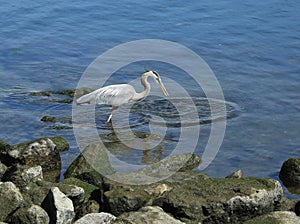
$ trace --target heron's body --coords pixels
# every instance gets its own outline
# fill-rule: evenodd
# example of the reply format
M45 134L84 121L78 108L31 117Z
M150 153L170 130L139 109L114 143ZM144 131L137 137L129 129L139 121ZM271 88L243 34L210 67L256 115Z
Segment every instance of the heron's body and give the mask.
M96 90L77 99L77 104L106 104L112 106L112 110L107 122L110 122L112 116L116 109L123 104L144 99L148 95L150 91L150 85L147 79L150 76L154 78L160 86L164 94L167 96L168 94L159 76L156 72L148 71L143 74L141 80L142 85L146 88L140 93L136 92L133 86L126 84L110 85Z

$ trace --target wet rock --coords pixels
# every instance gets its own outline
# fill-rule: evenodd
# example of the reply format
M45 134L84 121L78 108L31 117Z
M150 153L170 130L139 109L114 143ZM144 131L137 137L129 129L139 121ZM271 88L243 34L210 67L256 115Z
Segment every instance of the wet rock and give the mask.
M72 103L73 99L74 96L76 99L83 95L87 94L93 91L93 90L89 88L83 87L83 88L67 90L49 91L32 92L31 95L34 96L40 97L44 97L51 98L49 99L53 102L64 103Z
M232 223L239 223L253 217L278 209L282 195L282 189L278 181L271 179L251 178L231 179L220 178L214 179L195 171L188 171L184 172L178 172L169 178L154 184L139 186L119 184L105 178L104 186L107 190L104 194L104 209L117 216L125 212L135 211L146 205L156 205L163 208L164 211L171 214L175 218L188 223L200 222L209 223L225 223L229 221ZM166 189L156 191L155 189Z
M17 209L23 205L24 201L22 194L21 194L19 189L11 182L0 182L0 221L5 221L9 214L10 214Z
M88 214L84 216L75 222L74 224L88 224L86 223L93 224L111 224L116 223L113 221L117 218L111 214L102 212L100 213L94 213Z
M287 187L290 192L295 193L300 193L300 158L291 158L287 160L283 163L283 164L280 171L279 176L284 185Z
M49 122L54 123L58 122L58 119L55 117L47 116L43 116L41 119L41 121L45 122Z
M19 209L8 218L8 222L10 223L19 224L33 224L31 223L38 224L48 224L50 221L49 217L45 210L40 207L41 206L35 205L31 205L30 207L26 207Z
M242 172L241 170L238 170L234 172L227 176L225 177L228 178L238 178L239 179L243 177Z
M74 177L95 185L98 186L102 184L103 175L111 174L115 172L111 165L105 148L104 148L99 144L91 144L85 148L83 152L73 161L67 170L64 175L65 178Z
M57 223L65 224L72 223L73 220L75 216L73 204L71 200L63 193L56 187L52 187L49 192L42 204L42 208L47 212L50 218L50 223Z
M42 167L40 166L36 166L32 167L25 165L18 165L8 168L4 175L2 179L4 181L10 181L14 183L17 187L22 188L26 186L30 183L33 183L38 181L42 181L43 179Z
M163 209L157 206L147 206L142 208L138 211L137 212L133 212L125 213L118 217L115 223L116 224L130 223L132 224L136 223L151 224L153 223L158 224L184 224L181 221L174 218L168 214L163 211Z
M249 224L268 223L273 224L271 223L278 224L299 224L300 222L300 217L296 216L297 215L293 212L287 211L274 211L276 212L271 212L271 213L260 216L257 217L246 221L244 224Z
M10 166L18 164L32 166L36 166L40 165L43 171L44 179L49 181L58 182L60 178L61 168L61 160L59 152L68 150L69 146L67 142L61 137L55 137L53 138L43 138L32 141L19 144L12 147L6 148L0 152L0 160L5 161L7 166Z

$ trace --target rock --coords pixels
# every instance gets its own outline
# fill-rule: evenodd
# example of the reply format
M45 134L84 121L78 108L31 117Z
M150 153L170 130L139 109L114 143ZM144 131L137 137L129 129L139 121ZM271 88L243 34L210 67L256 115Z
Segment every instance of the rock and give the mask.
M84 87L75 90L71 89L72 90L51 91L32 92L31 95L34 96L39 96L48 97L52 100L50 101L61 103L70 103L73 101L73 97L78 98L83 95L87 94L93 91L93 90L89 88Z
M295 211L296 201L294 200L292 200L283 195L283 197L282 197L280 202L280 206L279 210L282 211Z
M19 209L7 219L9 223L20 224L33 224L31 223L38 224L48 224L50 220L48 215L45 210L43 210L40 206L36 205L31 205L30 207L26 207Z
M271 212L271 213L256 217L247 221L243 223L246 224L253 224L264 223L269 224L267 223L273 224L271 223L278 224L299 224L300 222L300 217L296 216L297 215L293 212L289 211L274 211L276 212Z
M65 178L74 177L95 185L98 186L102 184L103 175L107 175L111 174L115 172L110 163L105 149L99 144L91 144L85 148L83 152L73 161L67 170L64 175Z
M241 170L238 170L225 177L226 178L238 178L239 179L243 177L242 172Z
M100 213L91 213L84 216L75 222L74 224L109 224L113 224L116 217L111 214L102 212Z
M42 181L43 179L42 167L41 166L37 166L31 167L26 165L20 166L22 165L18 165L8 168L3 177L3 181L10 181L14 183L18 187L22 189L22 188L26 186L30 183L33 183L38 181Z
M300 193L300 158L291 158L287 160L283 163L283 164L280 171L279 176L284 185L287 187L290 192L295 193Z
M300 201L298 201L295 205L294 209L297 216L300 216Z
M63 224L73 223L72 222L75 216L74 208L71 199L70 199L56 187L52 187L49 192L42 204L42 206L48 214L50 218L50 223Z
M63 151L68 150L69 146L67 142L61 137L56 137L52 138L43 138L28 142L21 143L10 148L6 148L0 152L0 161L6 161L6 165L10 166L18 164L32 166L36 166L40 165L42 167L44 179L50 181L57 182L60 180L61 166L61 160L59 152Z
M142 208L138 211L137 212L133 212L125 213L118 217L116 221L114 223L116 224L129 223L136 224L134 223L153 224L184 224L181 221L174 218L168 214L163 211L163 209L157 206L147 206Z
M0 221L2 221L6 220L7 216L17 209L23 205L24 201L22 194L21 194L19 189L11 182L0 182Z
M7 165L6 167L3 163L2 164L0 160L0 180L1 180L3 175L6 171L7 169Z
M41 118L41 121L46 122L56 123L58 120L56 117L46 116L48 115L44 116Z
M64 193L66 196L72 200L74 206L80 205L84 201L85 195L85 194L84 190L80 187L69 184L61 183L55 183L44 181L38 181L34 183L29 183L26 187L22 188L22 192L23 196L29 199L33 204L40 205L42 204L52 187L58 187L60 191Z
M0 161L6 165L6 166L12 162L11 160L12 160L9 156L7 152L11 150L11 146L7 143L1 140L0 141Z
M187 171L185 172L178 172L166 179L154 184L141 186L120 184L104 178L104 184L105 188L103 209L117 216L125 212L135 211L147 205L153 205L161 207L166 212L172 214L173 217L187 223L201 222L206 223L224 223L228 222L235 223L240 223L250 218L273 211L280 207L280 201L282 197L282 188L278 181L272 179L250 178L233 179L231 178L212 178L195 171Z
M100 209L100 206L98 202L94 200L91 200L89 199L76 208L76 219L78 219L88 214L93 213L99 213Z
M76 178L71 177L71 178L64 179L62 183L65 184L70 185L74 185L80 187L84 190L85 194L85 199L97 199L93 197L95 196L93 195L97 195L96 198L97 196L99 201L101 193L98 187L95 186L86 182L80 180Z

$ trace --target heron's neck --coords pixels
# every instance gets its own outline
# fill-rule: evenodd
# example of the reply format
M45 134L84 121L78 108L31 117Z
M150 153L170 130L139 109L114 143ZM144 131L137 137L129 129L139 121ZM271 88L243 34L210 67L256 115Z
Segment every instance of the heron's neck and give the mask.
M136 100L140 100L144 98L149 94L150 90L150 84L147 80L148 76L147 75L143 75L141 79L141 83L144 87L144 91L140 92L141 93L136 93L135 97L133 98Z

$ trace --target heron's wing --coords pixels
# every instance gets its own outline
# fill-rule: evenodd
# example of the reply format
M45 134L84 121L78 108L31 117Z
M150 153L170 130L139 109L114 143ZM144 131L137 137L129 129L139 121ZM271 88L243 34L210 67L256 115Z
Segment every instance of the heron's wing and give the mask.
M123 84L119 85L112 85L101 88L81 97L77 99L77 104L105 104L115 106L119 106L123 104L128 102L134 96L135 92L134 88L131 85L127 84Z

